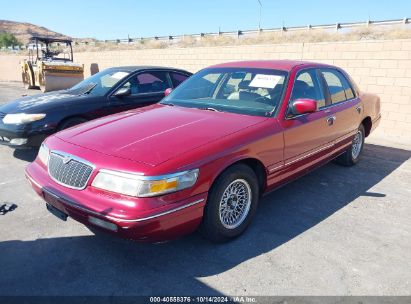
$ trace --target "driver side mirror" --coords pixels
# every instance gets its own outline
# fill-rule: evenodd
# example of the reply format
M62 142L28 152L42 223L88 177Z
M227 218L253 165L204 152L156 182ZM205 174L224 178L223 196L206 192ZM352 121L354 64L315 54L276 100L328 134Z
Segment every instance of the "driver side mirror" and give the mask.
M173 89L172 88L168 88L164 91L164 95L167 96L171 93Z
M309 113L312 113L317 111L317 103L315 100L311 99L297 99L292 102L289 109L288 114L293 116L298 115Z
M121 88L114 93L114 96L119 97L127 96L131 94L131 89L129 88L124 87L122 88Z

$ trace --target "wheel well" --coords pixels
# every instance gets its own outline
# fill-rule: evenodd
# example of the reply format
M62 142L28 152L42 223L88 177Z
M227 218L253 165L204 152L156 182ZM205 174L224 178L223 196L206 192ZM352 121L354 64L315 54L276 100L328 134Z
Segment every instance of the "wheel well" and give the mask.
M372 122L370 117L369 116L365 118L364 118L362 122L363 127L364 125L365 135L366 137L370 134L372 126Z
M57 126L57 130L59 130L63 124L69 120L74 119L81 119L85 121L86 121L88 120L84 117L79 115L74 115L72 116L66 117L59 122Z
M265 167L262 162L254 158L246 158L248 159L243 159L231 164L231 165L224 169L219 175L221 175L224 171L233 166L239 164L244 164L251 168L257 176L260 193L260 195L263 193L266 187L267 176L266 172Z

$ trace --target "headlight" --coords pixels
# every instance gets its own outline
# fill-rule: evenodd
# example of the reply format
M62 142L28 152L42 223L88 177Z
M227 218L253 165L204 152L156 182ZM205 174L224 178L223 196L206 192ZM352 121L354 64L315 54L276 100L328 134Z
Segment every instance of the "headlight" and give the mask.
M194 185L197 180L199 170L197 169L164 176L150 177L133 174L107 170L100 170L99 172L92 182L92 186L109 191L136 197L151 197L173 192L188 188Z
M6 124L22 124L40 120L44 118L47 115L45 114L30 114L20 113L18 114L7 114L3 119L3 123Z
M43 143L40 148L38 153L38 157L41 162L47 167L48 166L49 154L49 150L47 146Z

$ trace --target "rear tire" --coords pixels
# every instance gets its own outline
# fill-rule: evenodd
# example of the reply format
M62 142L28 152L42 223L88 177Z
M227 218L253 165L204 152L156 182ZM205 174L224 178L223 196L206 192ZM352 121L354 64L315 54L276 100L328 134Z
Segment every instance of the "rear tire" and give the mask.
M22 75L22 79L24 88L27 89L32 89L35 87L30 84L30 80L28 74L23 72Z
M351 145L343 154L339 156L336 160L337 163L343 166L347 166L347 167L355 165L359 160L363 149L365 136L365 130L363 125L361 124L358 129L356 134L355 135Z
M82 123L86 122L87 120L83 118L79 117L74 117L69 119L68 119L62 122L58 128L58 131L63 131L61 130L67 129Z
M254 215L257 208L259 197L259 190L256 173L249 167L243 164L239 164L231 167L224 172L219 176L210 190L207 203L204 210L204 214L202 223L200 227L200 233L206 238L215 242L224 242L234 238L243 233L250 223Z
M46 81L45 78L44 74L43 74L40 76L39 87L42 93L43 91L43 93L47 92L45 81Z

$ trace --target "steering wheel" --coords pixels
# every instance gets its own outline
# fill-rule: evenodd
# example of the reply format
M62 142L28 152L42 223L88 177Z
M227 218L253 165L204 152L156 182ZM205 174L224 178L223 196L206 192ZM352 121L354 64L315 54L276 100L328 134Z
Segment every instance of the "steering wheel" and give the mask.
M270 101L273 99L267 97L271 97L270 94L266 94L266 95L261 96L255 99L254 101L259 102L263 102Z

